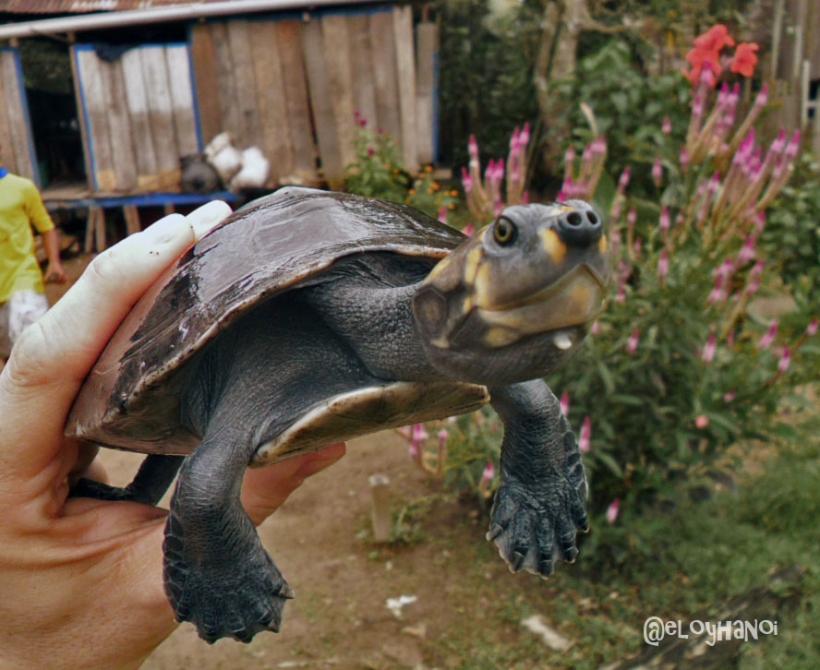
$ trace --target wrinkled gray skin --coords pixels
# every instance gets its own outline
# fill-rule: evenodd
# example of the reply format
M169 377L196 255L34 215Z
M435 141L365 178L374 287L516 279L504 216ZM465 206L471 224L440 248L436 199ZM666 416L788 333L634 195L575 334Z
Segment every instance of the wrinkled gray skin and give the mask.
M485 384L490 388L491 402L504 424L500 482L488 535L512 570L526 569L548 577L556 559L574 560L576 530L587 530L586 483L577 443L553 393L540 378L559 365L568 355L554 346L551 333L529 337L511 347L454 351L433 350L421 335L413 310L413 298L430 267L404 258L400 264L391 253L374 253L337 262L328 272L263 304L218 338L200 356L183 398L184 421L203 441L188 458L149 456L132 486L117 493L86 481L75 494L156 502L183 463L166 527L165 566L166 589L179 621L192 621L205 641L229 637L248 642L261 630L279 630L284 602L294 595L262 545L239 500L242 477L257 448L271 439L317 403L333 395L392 380L419 381L457 380ZM596 219L582 240L585 245L596 243L602 233ZM579 326L574 338L580 342L586 330ZM543 225L521 220L520 225Z

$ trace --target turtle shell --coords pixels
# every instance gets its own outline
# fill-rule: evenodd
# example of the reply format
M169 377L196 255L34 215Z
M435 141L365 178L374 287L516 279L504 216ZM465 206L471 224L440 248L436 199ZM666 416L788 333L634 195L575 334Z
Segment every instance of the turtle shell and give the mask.
M329 268L335 261L348 255L384 251L439 260L465 239L462 234L409 207L350 195L289 186L239 209L196 244L142 296L111 339L77 396L67 423L66 434L103 445L148 453L189 453L200 440L180 424L180 396L186 380L187 362L217 335L254 306Z

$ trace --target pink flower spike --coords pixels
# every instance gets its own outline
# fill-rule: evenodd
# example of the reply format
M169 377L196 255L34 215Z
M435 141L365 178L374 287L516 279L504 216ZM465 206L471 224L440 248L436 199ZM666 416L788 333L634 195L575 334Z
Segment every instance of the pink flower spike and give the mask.
M787 346L783 346L782 353L778 363L778 372L783 373L788 369L790 362L790 352Z
M479 152L477 142L474 135L471 134L469 138L468 148L470 156L472 160L478 160Z
M490 461L486 465L483 471L482 476L482 480L487 483L492 482L495 476L494 464Z
M708 416L704 415L700 415L694 418L694 422L697 428L702 429L706 428L709 424L709 420Z
M692 117L696 119L700 118L703 114L704 110L704 105L703 98L698 92L695 96L692 107Z
M602 327L599 321L597 320L595 321L594 321L590 329L590 334L594 335L598 334L602 331Z
M606 519L607 523L611 525L615 523L619 514L619 501L616 497L610 504L607 509L606 514Z
M671 122L668 116L664 116L661 128L663 133L668 135L672 130Z
M726 291L723 287L723 284L725 277L721 276L717 276L715 279L714 286L707 299L707 303L712 304L725 302L727 295Z
M658 263L658 274L661 285L663 285L669 269L668 252L665 247L661 252Z
M569 404L569 396L567 391L564 391L562 394L559 402L561 411L564 416L568 416Z
M768 99L768 83L764 82L756 98L755 104L757 107L761 107L765 105Z
M486 182L490 182L493 178L495 171L495 161L492 159L490 159L485 169L484 178Z
M723 398L725 403L729 403L733 401L736 396L736 392L733 390L726 393Z
M651 172L654 182L657 187L661 186L663 174L663 170L660 158L659 156L655 158Z
M449 436L449 432L446 428L442 428L437 434L437 438L439 442L439 444L443 446L446 442Z
M762 260L758 260L753 267L750 272L750 277L754 278L759 277L762 273L764 267L764 263Z
M573 146L569 145L566 151L565 156L565 162L568 168L573 164L575 157L575 151Z
M719 267L714 270L713 275L716 278L725 278L729 276L733 271L735 266L734 262L731 257L726 257Z
M626 348L627 353L633 353L637 350L639 342L639 329L636 327L630 335L627 341Z
M591 418L587 415L584 419L581 429L579 439L578 445L580 453L588 453L591 449Z
M529 204L529 192L525 190L521 197L522 201L522 204Z
M467 223L462 230L462 232L465 236L470 237L475 233L475 228L472 223Z
M630 180L631 170L628 166L622 172L619 178L618 185L618 190L623 191L627 186Z
M689 162L689 154L685 146L682 146L679 156L679 162L683 171L685 172Z
M786 131L782 126L776 137L772 142L770 149L770 152L774 155L781 153L786 143Z
M526 146L529 140L530 134L530 127L529 122L526 122L523 127L520 133L519 138L521 146Z
M807 327L806 330L806 335L810 337L816 334L818 330L818 318L814 317Z
M758 349L768 349L774 341L776 333L778 326L778 319L773 319L770 323L769 328L766 334L762 337L758 343Z
M710 363L714 358L716 350L716 334L714 332L710 333L710 334L700 358L706 363Z
M505 162L503 158L497 161L495 166L494 175L494 179L499 182L503 180L504 176L504 171Z
M441 206L438 211L438 213L437 217L440 222L445 223L447 222L447 209L445 206Z
M796 156L799 150L801 135L800 130L795 130L791 139L785 150L785 155L788 160L793 160Z
M417 423L413 425L411 432L411 440L416 443L419 444L425 441L429 436L423 424L421 423Z
M746 238L742 247L738 255L737 262L739 266L754 259L756 255L755 239L751 235Z
M470 193L472 189L472 178L469 173L466 167L462 167L462 183L466 194Z
M665 232L669 229L670 225L670 214L668 206L664 205L662 208L659 224L660 229Z
M637 209L633 206L629 211L627 215L627 222L628 226L632 227L636 223L637 217Z

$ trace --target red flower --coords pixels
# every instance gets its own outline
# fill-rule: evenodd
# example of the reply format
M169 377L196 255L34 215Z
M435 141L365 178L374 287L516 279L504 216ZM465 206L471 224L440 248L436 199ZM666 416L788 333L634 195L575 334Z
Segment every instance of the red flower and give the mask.
M725 25L717 24L711 28L705 33L694 40L695 47L701 50L718 52L726 46L734 46L735 42L728 34L728 31Z
M712 78L714 86L714 80L721 73L722 69L720 62L720 51L727 46L734 46L735 42L729 35L725 25L717 24L694 40L694 48L687 53L686 58L693 68L686 74L693 86L698 86L705 63L714 75Z
M745 77L750 77L753 75L758 59L755 52L759 50L758 44L754 43L742 43L737 46L730 68L731 72L740 74Z
M692 85L697 86L700 80L704 65L711 70L715 76L719 75L722 69L719 59L719 52L711 50L705 50L697 47L686 53L686 59L691 64L692 68L686 75Z

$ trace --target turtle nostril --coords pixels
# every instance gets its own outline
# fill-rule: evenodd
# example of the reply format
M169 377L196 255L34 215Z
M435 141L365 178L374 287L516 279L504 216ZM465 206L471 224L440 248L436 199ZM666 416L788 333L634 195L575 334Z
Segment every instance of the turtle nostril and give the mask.
M589 221L592 225L596 225L599 221L598 217L597 216L594 212L587 212L587 217Z
M583 222L581 215L577 212L572 212L567 215L567 221L570 225L575 226L580 226Z

